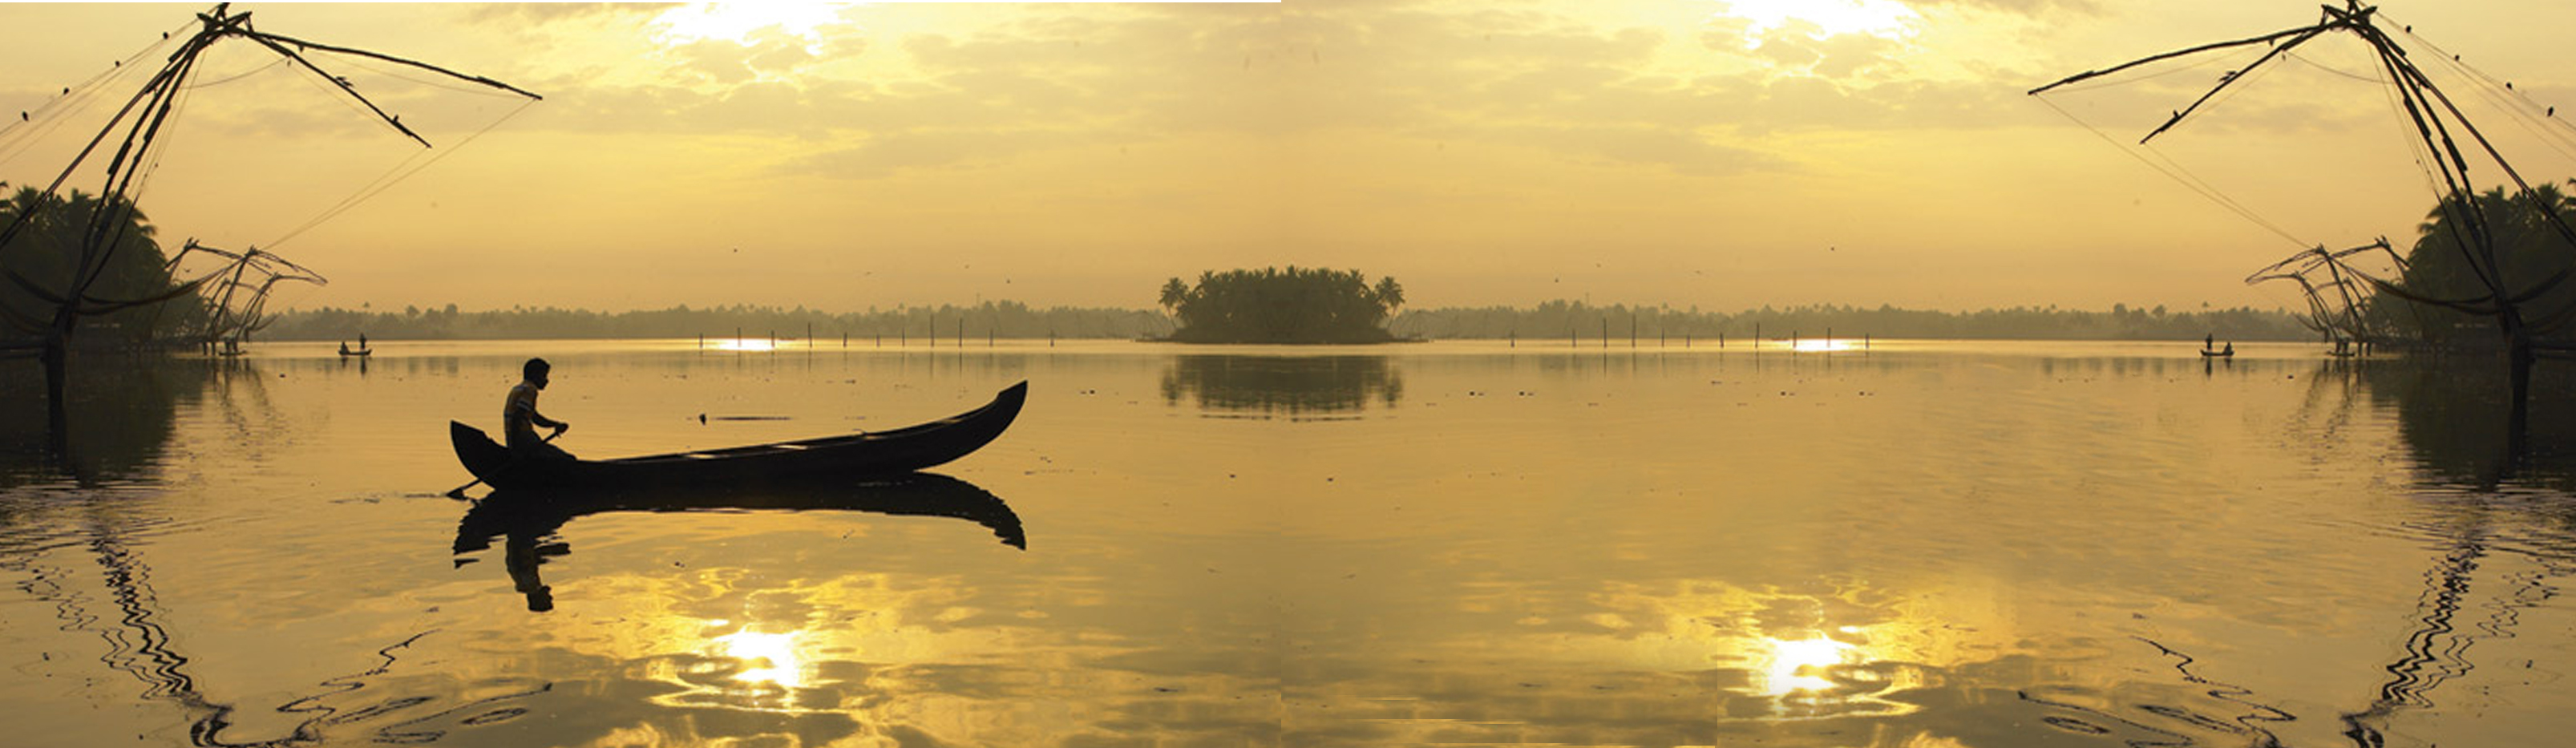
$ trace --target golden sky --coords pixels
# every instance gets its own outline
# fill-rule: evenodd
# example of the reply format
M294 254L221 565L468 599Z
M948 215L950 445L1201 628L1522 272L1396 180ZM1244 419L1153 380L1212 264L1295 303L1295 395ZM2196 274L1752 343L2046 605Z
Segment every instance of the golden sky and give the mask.
M2262 47L2035 100L2023 91L2068 75L2164 51L2313 23L2316 3L2285 0L1552 0L1293 0L1275 5L871 4L816 6L241 4L262 31L409 57L543 93L533 106L347 57L315 57L438 145L427 153L264 51L233 41L207 55L143 202L166 242L266 247L332 278L327 288L282 291L289 306L548 305L609 309L748 303L832 310L1008 298L1036 305L1149 306L1164 277L1285 263L1355 269L1402 280L1414 306L1526 304L1557 298L1726 310L1813 302L1916 307L2289 305L2294 289L2242 286L2244 275L2308 245L2356 246L2384 234L2403 245L2432 199L2399 119L2356 42L2319 41L2156 142L2156 149L2270 225L2215 204L2122 151ZM170 48L115 69L207 5L0 5L0 111L38 115L0 135L0 180L41 184ZM2480 118L2531 179L2576 177L2576 138L2536 139L2542 108L2576 101L2564 54L2576 3L2389 1L2385 24L2414 34L2515 89L2498 96L2459 82L2463 103L2523 113ZM438 161L310 230L297 229L409 159ZM60 92L113 69L126 73L72 115Z

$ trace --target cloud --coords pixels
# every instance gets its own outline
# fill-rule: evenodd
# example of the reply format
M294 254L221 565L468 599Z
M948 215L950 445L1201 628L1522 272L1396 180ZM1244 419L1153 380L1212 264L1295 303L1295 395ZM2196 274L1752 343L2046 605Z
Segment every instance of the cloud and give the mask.
M1532 7L1299 3L1282 6L1208 8L1038 7L991 25L896 37L867 37L851 27L815 42L776 32L744 45L706 41L674 49L672 74L663 82L612 85L568 75L544 83L566 94L549 99L546 121L563 127L706 133L789 133L812 140L863 143L793 159L782 170L842 178L878 178L912 169L977 168L1038 150L1105 146L1202 135L1261 139L1365 131L1451 142L1481 142L1551 151L1577 161L1662 166L1678 173L1704 175L1782 168L1795 159L1764 151L1762 134L1839 128L1986 127L2027 122L2013 86L1908 79L1902 41L1862 33L1824 36L1798 24L1769 30L1754 48L1722 29L1605 25ZM1718 66L1690 79L1655 65L1672 54L1707 49L1731 38L1727 53L1768 60L1767 66ZM857 78L828 63L863 51L904 74Z
M729 85L736 85L762 78L781 78L796 75L802 68L837 57L855 56L865 50L864 42L834 44L828 48L832 56L820 55L810 49L808 40L772 26L755 33L743 43L717 39L700 40L671 48L668 53L679 60L676 69L695 81Z
M1897 40L1870 34L1824 34L1813 24L1802 21L1794 21L1765 32L1751 52L1755 56L1768 60L1782 67L1809 72L1829 78L1842 79L1867 74L1891 74L1903 70L1895 55L1906 46Z
M472 23L515 23L542 25L563 21L622 16L651 16L684 4L680 3L483 3L464 7L463 18Z
M2026 15L2038 15L2055 12L2064 12L2091 15L2102 14L2106 10L2099 0L1898 0L1910 6L1921 7L1950 7L2000 11Z
M904 170L942 168L984 168L1022 154L1092 142L1091 136L1069 131L1022 130L984 131L951 130L887 134L869 137L864 144L788 159L773 171L782 175L806 175L840 179L872 179L885 177Z

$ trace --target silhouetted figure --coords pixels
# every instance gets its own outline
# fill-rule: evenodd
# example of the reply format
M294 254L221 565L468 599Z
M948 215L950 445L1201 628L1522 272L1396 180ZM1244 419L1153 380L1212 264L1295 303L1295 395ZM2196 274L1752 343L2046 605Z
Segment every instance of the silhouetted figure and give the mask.
M2222 355L2228 356L2232 356L2233 352L2232 341L2225 345L2221 352Z
M541 358L532 358L523 365L523 381L512 388L505 403L504 430L506 443L515 459L574 460L573 456L538 436L535 429L539 427L551 428L557 437L569 428L569 423L547 418L537 411L537 395L549 384L550 364Z
M368 341L365 335L362 332L358 337L358 350L367 350L368 346Z
M2214 333L2205 336L2204 343L2204 350L2216 350L2216 345L2214 338Z

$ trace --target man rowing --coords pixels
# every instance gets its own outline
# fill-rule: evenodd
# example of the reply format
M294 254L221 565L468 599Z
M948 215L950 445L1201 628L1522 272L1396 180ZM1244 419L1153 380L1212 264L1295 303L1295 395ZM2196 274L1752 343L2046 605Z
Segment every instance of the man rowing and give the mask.
M538 427L551 428L558 437L569 427L569 423L546 418L536 408L538 394L549 384L550 364L541 358L531 358L523 366L523 380L511 389L505 402L504 431L507 445L515 460L575 460L569 453L549 443L552 436L541 438L535 433Z

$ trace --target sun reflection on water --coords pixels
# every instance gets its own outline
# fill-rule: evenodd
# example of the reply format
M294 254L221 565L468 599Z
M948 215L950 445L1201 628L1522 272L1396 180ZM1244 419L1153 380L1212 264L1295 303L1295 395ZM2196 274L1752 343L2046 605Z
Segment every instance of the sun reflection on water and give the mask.
M1835 688L1835 682L1820 675L1833 666L1859 663L1859 648L1854 645L1823 637L1796 641L1765 639L1770 651L1760 672L1763 676L1757 686L1764 695L1779 696L1801 691L1826 691Z
M734 679L747 682L771 684L783 688L795 688L803 684L803 662L797 651L798 635L794 632L777 634L759 633L746 630L713 639L720 645L723 656L756 665L735 674Z
M702 343L703 348L722 351L751 352L763 352L772 351L777 348L777 340L766 338L757 339L743 338L709 339Z

